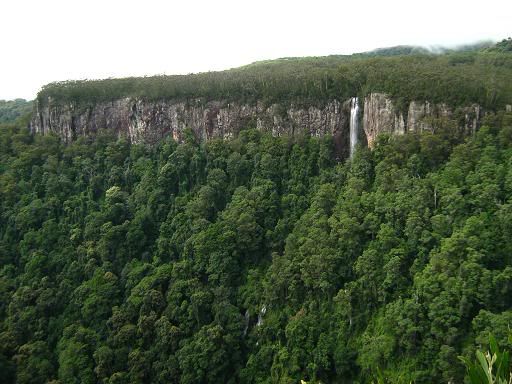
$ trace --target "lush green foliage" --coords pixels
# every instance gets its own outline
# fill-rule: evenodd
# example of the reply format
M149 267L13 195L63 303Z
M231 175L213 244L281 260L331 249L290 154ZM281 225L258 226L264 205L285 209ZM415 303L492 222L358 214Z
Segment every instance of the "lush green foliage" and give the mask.
M473 51L467 50L450 52L443 55L437 55L418 52L407 47L399 47L385 51L392 56L374 53L339 56L300 58L290 58L259 62L231 70L179 76L157 76L153 77L64 82L47 85L38 95L39 103L47 103L49 98L58 102L69 102L84 106L100 101L105 101L126 97L139 97L149 99L201 99L206 100L221 99L252 103L258 101L266 103L323 103L334 98L345 99L370 92L386 92L399 102L414 100L426 100L458 106L477 103L489 109L500 108L512 102L512 55L501 49Z
M31 112L32 110L32 102L21 99L16 99L7 101L3 100L0 100L0 123L14 122L16 119L21 117Z
M494 46L487 49L487 51L506 52L512 52L512 38L508 37L510 38L504 39L498 43Z
M450 53L457 53L478 51L480 50L492 48L496 45L491 41L482 41L477 43L459 46L451 48L447 47L439 46L426 47L409 45L402 45L385 48L379 48L374 50L352 55L355 56L393 56L406 55L429 54L433 53L437 54Z
M489 343L490 347L488 352L484 354L479 348L476 352L477 361L475 362L463 357L460 359L465 363L469 378L471 384L510 384L512 381L512 376L510 372L510 356L509 351L501 351L495 338L491 334Z
M466 370L457 356L473 357L477 345L485 344L492 329L501 347L511 348L507 337L512 319L512 114L500 113L467 142L449 132L398 137L380 137L373 152L360 148L351 162L335 164L331 138L274 138L249 129L230 142L195 143L191 135L182 145L169 140L150 148L100 135L91 143L82 139L64 147L55 136L30 136L19 123L0 128L0 368L3 383L45 383L56 379L61 383L271 383L372 381L380 371L392 383L462 382Z

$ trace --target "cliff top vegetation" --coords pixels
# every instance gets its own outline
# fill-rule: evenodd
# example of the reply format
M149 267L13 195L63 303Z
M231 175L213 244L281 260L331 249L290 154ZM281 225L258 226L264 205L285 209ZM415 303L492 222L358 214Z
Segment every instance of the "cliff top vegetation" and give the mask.
M0 123L4 123L13 121L22 116L26 114L31 112L32 108L33 102L22 99L17 99L8 101L0 100Z
M491 46L470 46L440 54L434 54L418 47L400 46L351 55L336 55L321 57L285 58L257 62L231 70L184 75L136 77L114 79L67 81L48 84L38 93L38 102L45 105L50 100L58 103L63 102L85 105L127 97L166 100L175 99L234 100L251 104L257 102L272 103L321 104L328 100L349 98L355 95L362 96L370 92L385 92L397 101L426 100L437 103L442 102L455 106L477 103L489 109L498 109L512 102L512 56L510 52L510 38Z

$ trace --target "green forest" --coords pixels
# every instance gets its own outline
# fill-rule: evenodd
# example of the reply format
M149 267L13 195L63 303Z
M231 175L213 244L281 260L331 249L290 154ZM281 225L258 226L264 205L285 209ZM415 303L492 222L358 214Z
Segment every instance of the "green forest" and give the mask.
M459 122L435 118L433 131L399 136L379 135L372 150L358 146L353 158L340 161L332 137L274 137L248 124L234 140L199 142L190 129L179 144L169 137L155 144L134 144L107 131L66 144L56 135L34 135L28 130L33 104L24 100L0 101L0 384L163 384L242 383L246 384L391 383L508 383L512 338L512 111L503 107L512 103L512 39L490 46L467 47L437 55L407 45L348 56L292 58L258 62L232 70L191 75L60 82L45 86L38 95L38 103L67 102L84 106L115 98L233 100L244 102L322 103L333 98L343 99L376 91L386 92L401 106L412 100L427 100L457 106L479 103L486 112L479 130L467 138L454 128Z
M78 106L87 106L102 101L109 101L126 97L141 98L149 100L169 99L192 100L224 100L251 103L261 102L265 103L321 104L333 99L345 100L357 95L363 96L371 92L383 92L388 94L401 105L413 100L425 100L436 103L445 103L455 107L476 103L490 110L501 109L512 100L512 41L507 39L491 47L470 46L456 50L448 50L444 55L432 54L423 48L402 46L351 55L337 55L322 57L287 58L257 62L249 65L224 71L185 75L58 82L44 86L38 96L38 102L43 106L51 100L58 103L68 102Z
M332 138L273 137L248 127L234 140L197 143L191 131L180 145L170 138L153 146L135 145L102 131L94 140L82 138L66 146L55 136L31 135L26 128L29 117L0 125L0 369L2 383L299 383L369 383L373 381L396 383L462 383L467 371L459 356L472 361L477 348L488 346L490 331L497 339L493 348L512 348L509 335L512 314L512 114L503 111L487 117L482 128L473 137L465 138L448 129L429 134L379 137L373 151L360 147L352 160L336 163Z
M7 100L0 100L0 123L12 122L21 117L24 116L32 111L33 106L31 101L27 101L23 99Z

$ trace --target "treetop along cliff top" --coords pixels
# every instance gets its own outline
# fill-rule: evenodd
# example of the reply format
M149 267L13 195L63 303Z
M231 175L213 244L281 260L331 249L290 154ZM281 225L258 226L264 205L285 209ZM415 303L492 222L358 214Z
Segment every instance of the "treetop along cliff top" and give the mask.
M421 100L458 106L476 103L488 109L502 108L507 104L512 104L512 55L510 51L510 40L505 40L491 47L481 47L447 51L441 54L433 54L426 50L413 47L397 47L348 56L338 55L320 57L288 58L258 62L245 66L224 71L182 75L58 82L45 85L38 95L38 102L44 105L49 102L62 103L88 104L128 97L152 100L159 99L179 99L232 100L251 103L258 101L270 103L290 103L321 104L333 99L347 99L357 95L361 96L371 92L383 92L395 99L404 101Z

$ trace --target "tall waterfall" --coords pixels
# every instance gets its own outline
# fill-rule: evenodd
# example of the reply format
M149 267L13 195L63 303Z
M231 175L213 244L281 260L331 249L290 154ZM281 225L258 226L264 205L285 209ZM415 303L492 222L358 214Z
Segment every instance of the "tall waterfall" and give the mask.
M352 159L358 139L358 126L359 122L358 118L359 110L358 98L354 96L351 100L350 126L350 156Z

